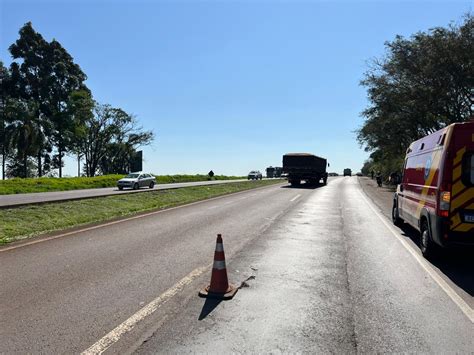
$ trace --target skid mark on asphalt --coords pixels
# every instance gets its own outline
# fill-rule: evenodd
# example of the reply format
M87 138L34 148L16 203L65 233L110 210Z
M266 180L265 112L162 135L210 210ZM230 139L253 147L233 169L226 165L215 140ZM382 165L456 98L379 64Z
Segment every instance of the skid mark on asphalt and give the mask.
M209 265L195 269L169 289L122 323L80 354L84 355L101 354L121 339L122 336L129 332L141 321L156 311L161 306L181 291L185 287L211 267L211 263Z
M460 309L473 324L474 322L474 311L455 291L450 285L437 274L430 264L411 247L399 234L386 220L386 217L382 216L381 214L365 196L360 190L357 190L369 207L382 222L386 227L399 241L404 247L415 259L420 265L451 299Z

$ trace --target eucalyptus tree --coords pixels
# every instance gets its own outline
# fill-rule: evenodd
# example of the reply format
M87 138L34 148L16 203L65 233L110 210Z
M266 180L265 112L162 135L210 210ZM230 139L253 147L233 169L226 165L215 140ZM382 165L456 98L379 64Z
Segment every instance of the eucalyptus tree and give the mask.
M47 155L51 147L41 145L44 142L49 142L51 131L51 123L49 120L49 91L47 79L50 77L50 65L46 59L48 43L41 35L33 29L31 22L27 22L19 31L19 38L8 48L14 61L11 65L12 76L15 76L15 84L18 90L15 94L16 98L23 100L36 102L36 111L32 113L36 118L38 132L37 136L44 136L40 141L36 156L37 160L38 176L43 176L43 166L42 161L45 155Z
M49 43L47 54L47 59L51 65L51 74L48 81L50 90L49 95L50 117L53 129L51 136L53 142L57 150L57 156L59 172L59 177L62 177L62 160L65 154L73 145L76 122L68 106L72 93L76 91L89 91L84 83L86 76L78 65L74 63L73 59L58 41L54 40Z
M9 89L11 77L9 69L5 67L2 61L0 61L0 151L2 162L2 180L6 179L5 178L5 171L8 148L7 130L6 129L8 123L7 112L7 106L10 99L9 94L11 89Z
M68 111L71 118L72 116L74 128L72 139L70 146L70 152L76 155L78 167L78 176L81 176L80 161L84 154L83 153L84 143L87 137L88 123L93 120L93 110L95 104L90 92L86 90L79 90L71 93L68 104Z
M68 113L67 104L72 91L87 89L84 83L86 76L59 42L55 40L48 42L33 28L31 22L27 22L19 31L19 39L9 47L13 60L19 61L12 63L12 69L17 68L19 86L20 90L19 95L23 100L34 100L37 104L37 110L34 114L37 118L39 132L38 135L43 137L40 141L37 157L38 175L43 175L43 169L42 159L52 151L52 145L56 147L59 172L59 176L62 177L62 158L70 147L74 129L74 122Z

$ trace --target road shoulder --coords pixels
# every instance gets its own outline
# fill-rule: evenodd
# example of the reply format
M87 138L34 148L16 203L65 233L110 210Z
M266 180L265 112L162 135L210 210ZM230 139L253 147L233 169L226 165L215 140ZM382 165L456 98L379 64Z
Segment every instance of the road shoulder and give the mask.
M358 181L363 191L378 208L383 215L390 219L391 219L391 210L393 202L394 188L388 187L384 185L383 187L379 188L374 180L367 177L359 177Z
M472 257L474 248L463 248L462 250L458 249L444 249L439 257L428 262L438 276L442 278L454 291L465 302L472 308L474 308L474 260ZM393 204L393 189L385 186L381 188L378 187L375 181L367 177L358 178L359 185L364 193L376 207L379 212L391 222L391 212ZM419 232L406 224L399 229L404 239L415 254L421 255L419 247Z

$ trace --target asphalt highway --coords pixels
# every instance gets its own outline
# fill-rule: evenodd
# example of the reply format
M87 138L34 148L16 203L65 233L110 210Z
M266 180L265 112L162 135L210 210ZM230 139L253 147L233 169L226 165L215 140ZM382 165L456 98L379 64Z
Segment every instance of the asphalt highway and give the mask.
M128 193L140 193L155 190L159 190L172 189L184 187L220 184L243 181L248 181L245 179L241 180L220 180L180 183L156 184L153 189L147 188L140 188L139 190L127 189L120 191L117 187L105 188L83 189L78 190L62 191L36 193L32 193L4 195L0 195L0 208L5 208L31 204L40 204L40 203L80 199L107 196Z
M474 347L474 318L472 309L413 249L404 242L403 235L389 223L362 191L357 178L330 178L328 185L315 188L290 188L283 184L253 190L114 223L83 232L25 243L0 249L0 320L0 353L190 353L301 353L413 352L470 353ZM198 291L209 283L217 232L223 234L229 281L241 287L233 300L222 302L198 298Z

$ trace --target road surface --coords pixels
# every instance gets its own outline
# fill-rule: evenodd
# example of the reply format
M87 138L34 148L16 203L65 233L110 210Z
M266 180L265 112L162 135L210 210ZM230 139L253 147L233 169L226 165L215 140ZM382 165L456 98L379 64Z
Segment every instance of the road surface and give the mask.
M1 283L0 328L0 353L148 353L226 353L233 352L268 353L309 352L313 353L402 352L470 353L474 349L472 299L459 296L454 285L444 281L407 241L402 231L393 227L363 192L357 178L332 178L328 185L317 188L288 188L282 184L236 194L127 220L67 236L3 248L0 252ZM241 287L232 301L220 302L201 299L196 293L208 283L217 232L223 235L229 279Z
M220 180L180 183L156 184L153 189L145 188L140 188L139 190L127 189L120 191L117 187L105 188L83 189L78 190L62 191L35 193L30 193L10 195L0 195L0 208L5 208L31 204L38 204L48 202L62 201L98 197L128 193L138 193L156 190L162 190L171 189L194 186L198 186L229 183L234 182L247 181L247 179L243 179L241 180Z

